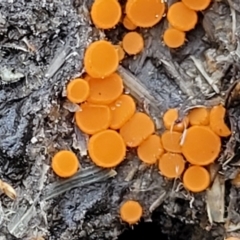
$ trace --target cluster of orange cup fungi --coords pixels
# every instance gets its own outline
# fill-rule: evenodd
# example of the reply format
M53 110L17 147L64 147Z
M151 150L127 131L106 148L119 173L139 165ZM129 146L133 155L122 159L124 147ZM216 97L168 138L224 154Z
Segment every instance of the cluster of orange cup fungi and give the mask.
M132 97L123 93L124 88L121 76L116 72L112 73L109 75L105 72L101 72L102 76L98 78L93 77L91 70L96 68L93 66L90 71L87 69L87 75L82 79L75 79L68 84L67 89L67 96L70 101L79 97L79 101L74 102L80 104L80 111L76 112L75 117L76 123L80 130L85 133L91 135L88 145L88 149L89 155L93 162L98 166L106 168L110 168L115 167L121 163L124 159L126 154L127 148L139 147L138 150L140 156L147 158L146 153L146 149L153 148L156 154L161 153L160 144L160 137L154 135L155 129L154 123L150 117L144 113L136 111L136 103ZM79 83L83 81L89 86L85 88L85 92L78 90ZM91 58L86 51L85 58ZM149 163L153 163L153 159L148 159ZM76 92L80 93L78 95L74 96ZM145 140L146 140L142 145L140 144ZM84 96L86 99L82 101ZM154 149L155 145L158 149Z
M211 180L209 172L205 167L214 162L217 158L221 150L221 137L227 137L231 135L231 131L225 123L224 120L226 109L221 105L217 105L210 109L203 107L192 109L186 117L180 122L176 122L178 118L178 113L177 109L170 109L163 115L163 120L166 130L161 137L163 149L167 152L160 156L159 161L159 169L162 174L168 178L178 178L183 174L182 180L185 188L193 192L200 192L208 188Z
M157 164L161 174L167 178L172 179L182 177L185 188L193 192L199 192L204 190L210 185L210 177L209 173L205 167L214 162L217 158L221 150L221 137L227 137L232 133L224 121L226 109L221 105L217 105L210 109L203 107L193 109L180 121L178 121L178 109L168 109L163 116L163 120L165 131L160 135L156 133L153 120L145 113L136 111L136 105L134 100L131 96L123 94L124 88L122 78L115 72L104 78L92 78L89 71L83 79L75 79L70 82L67 87L67 96L70 101L80 104L80 111L75 113L76 124L82 132L91 135L88 144L88 149L89 155L93 162L98 166L106 168L110 168L118 166L125 158L127 148L137 148L137 154L140 160L149 165ZM76 157L73 153L66 151L61 151L54 156L52 166L55 172L62 177L68 177L74 175L79 167L78 161Z
M168 10L167 15L167 19L170 25L168 29L164 32L163 39L166 45L171 48L177 48L183 45L185 41L185 32L189 31L195 28L196 24L197 24L198 18L197 11L201 11L206 9L210 4L212 0L198 0L194 1L190 0L182 0L171 5Z
M192 30L196 26L198 19L197 11L205 10L210 4L212 0L199 0L195 1L189 0L182 0L171 5L167 11L164 0L127 0L126 4L124 7L124 14L122 14L122 8L120 4L117 0L95 0L91 9L91 18L96 27L106 30L107 29L111 29L117 26L121 22L126 29L130 31L124 36L121 44L115 47L119 51L120 59L121 61L124 57L124 51L130 55L134 55L140 53L144 47L144 42L143 38L139 33L135 31L138 27L143 28L151 28L162 20L166 12L167 12L167 19L169 23L169 27L165 31L163 35L163 40L166 45L171 48L177 48L183 45L185 41L186 32Z
M135 31L138 27L143 28L148 28L152 27L161 21L167 12L167 19L169 23L169 27L165 31L163 35L163 40L166 45L171 48L177 48L183 45L185 41L186 32L192 30L196 26L198 19L197 11L205 10L210 4L212 0L198 0L194 1L190 0L182 0L171 5L167 11L165 3L163 0L127 0L126 4L124 7L124 14L122 14L122 9L120 3L116 0L95 0L91 9L91 18L96 27L105 30L115 28L120 21L127 30L131 31L124 36L121 44L125 52L131 55L141 52L144 46L144 41L141 35Z
M231 133L224 121L225 109L221 104L210 109L204 107L192 109L189 114L180 121L178 119L178 109L170 109L164 114L163 119L165 130L161 136L156 133L154 121L146 114L136 110L136 103L132 97L123 93L124 87L122 78L117 72L118 64L124 57L124 51L130 54L137 54L142 50L144 43L141 35L136 32L129 32L123 39L122 46L116 46L105 40L96 41L90 44L84 54L84 65L86 74L79 78L72 80L67 86L67 96L68 100L80 106L80 110L75 113L75 121L81 131L90 135L88 146L88 152L91 159L96 165L105 168L114 168L124 161L127 149L136 148L139 159L150 166L156 164L161 174L169 179L182 178L185 188L193 192L199 192L205 190L210 185L210 176L208 171L205 167L216 160L221 150L221 137L228 137ZM183 0L174 4L169 8L167 16L171 26L164 35L164 40L166 44L173 42L171 38L176 38L175 30L182 33L193 28L197 21L196 11L205 9L210 4L210 0ZM161 20L165 12L165 3L158 0L128 0L125 7L126 14L123 20L123 25L130 30L134 30L138 27L152 27ZM121 7L117 0L95 0L91 9L91 17L93 22L98 28L107 29L115 27L119 22L122 16ZM52 160L52 168L57 175L64 178L73 176L80 168L79 160L73 152L66 150L62 150L55 155ZM142 207L138 202L130 200L121 205L120 212L122 220L132 224L136 223L142 217ZM180 12L185 14L177 14Z

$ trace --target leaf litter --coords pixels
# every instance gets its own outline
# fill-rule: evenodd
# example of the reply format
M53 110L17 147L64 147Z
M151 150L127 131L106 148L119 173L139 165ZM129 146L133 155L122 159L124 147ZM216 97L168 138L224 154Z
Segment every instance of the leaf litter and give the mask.
M239 4L237 0L213 1L212 6L200 14L202 19L195 30L189 33L187 42L183 48L175 50L169 49L159 40L166 26L166 19L151 29L141 31L146 43L144 51L136 57L125 59L119 69L124 78L125 92L132 95L138 102L139 107L148 112L155 119L159 119L168 107L180 107L182 117L190 109L201 105L210 106L224 102L227 109L227 120L233 130L233 135L227 140L223 140L223 149L217 166L211 166L212 180L211 188L205 193L192 195L184 189L177 178L173 183L161 177L155 168L139 165L139 161L133 153L129 151L126 162L114 170L106 170L93 167L87 155L87 144L88 138L73 126L73 114L79 108L66 102L62 95L63 90L68 81L83 71L82 63L84 51L87 45L96 39L108 38L116 43L121 40L125 30L119 28L103 33L92 26L88 12L92 1L88 0L63 1L57 0L35 1L31 0L15 2L4 0L0 4L0 122L0 180L10 186L10 196L17 199L12 200L3 194L0 197L0 213L1 239L27 239L37 236L47 239L115 239L128 227L119 221L118 207L125 199L134 198L143 203L145 220L155 221L160 225L159 229L171 238L185 239L180 232L188 231L188 239L223 239L223 235L239 236L240 232L238 202L240 198L239 186L231 183L239 172L239 137L240 71L239 67L240 49L240 30L239 26L240 16ZM51 156L58 150L63 148L75 151L81 161L82 172L71 179L60 181L49 168ZM160 131L162 122L157 120Z

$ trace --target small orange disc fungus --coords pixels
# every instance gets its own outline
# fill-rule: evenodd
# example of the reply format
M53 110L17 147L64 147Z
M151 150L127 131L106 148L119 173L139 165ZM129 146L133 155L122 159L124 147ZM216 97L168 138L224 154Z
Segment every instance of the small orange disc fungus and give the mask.
M67 97L69 100L70 101L74 103L80 103L84 102L87 98L89 94L89 85L87 81L83 79L78 78L73 80L67 85Z
M240 240L240 238L234 237L230 237L228 238L223 239L225 240Z
M129 19L137 26L145 28L151 27L157 24L162 18L165 11L165 5L164 1L156 0L147 0L149 1L143 0L128 0L126 6L126 13Z
M141 219L143 212L142 206L136 201L131 200L127 200L121 207L120 210L120 214L121 218L123 221L128 223L131 224L131 225L136 223Z
M221 148L221 142L220 137L215 134L209 127L201 126L191 126L187 131L182 147L182 152L188 162L192 163L191 164L204 166L214 162L218 156L220 152Z
M142 36L139 33L135 32L130 32L126 34L123 39L122 44L124 51L128 53L130 55L134 55L140 53L143 49L144 45L144 41Z
M210 175L208 171L203 167L199 166L190 166L185 172L183 176L183 183L185 187L185 188L193 192L200 192L206 190L210 184Z
M166 177L171 179L179 177L183 173L185 166L185 162L182 155L181 154L173 153L166 153L162 155L159 160L159 169L162 175Z
M88 144L88 148L89 154L93 162L98 166L106 168L110 168L114 167L118 165L124 160L126 152L126 146L122 138L119 134L119 133L113 130L105 130L96 134L91 137Z
M139 159L148 164L155 164L159 158L164 152L161 142L161 138L155 134L150 136L138 146L137 152Z
M115 45L115 47L117 51L119 59L119 63L120 62L124 59L125 55L125 53L123 49L120 45Z
M178 118L178 111L175 107L174 109L170 109L165 112L163 116L163 122L166 129L171 130L182 132L185 128L186 129L189 123L189 121L188 117L184 117L182 121L178 123L176 123L176 122Z
M121 95L117 100L110 105L110 107L112 118L110 126L110 128L115 129L120 129L134 114L136 110L136 106L135 102L132 97L131 97L128 95Z
M225 124L224 119L226 111L226 110L222 105L218 105L213 107L210 112L210 126L213 131L218 135L222 137L227 137L231 135L231 132L227 125Z
M138 112L133 115L133 117L120 128L120 133L128 147L136 147L140 145L144 140L152 134L154 133L155 129L154 124L150 117L146 114L144 113Z
M129 19L126 15L123 20L123 24L126 29L130 30L134 30L138 27L133 23L132 23L130 19Z
M188 117L189 119L190 125L208 125L209 123L209 110L207 108L201 107L199 108L197 108L190 110Z
M77 171L79 167L79 162L77 157L72 151L62 150L55 154L52 160L52 168L55 173L59 176L65 178L73 176Z
M115 73L114 73L109 76L104 78L105 79L97 78L89 78L88 81L90 89L89 97L88 97L87 101L91 103L100 104L109 104L116 100L122 93L123 91L124 86L123 85L123 81L119 74Z
M165 131L162 135L162 141L163 147L166 151L174 153L180 153L182 152L180 144L182 136L182 133L174 131Z
M163 39L165 44L170 48L176 48L180 47L184 44L185 40L185 32L179 30L174 28L169 28L164 32Z
M118 53L113 45L109 42L104 40L100 40L92 43L90 45L86 50L84 58L84 64L86 72L92 77L95 78L103 78L108 76L115 72L117 70L119 62L119 58Z
M116 26L120 20L121 16L121 7L118 1L116 0L95 0L92 5L91 12L91 16L92 20L96 27L103 29L108 29L112 28Z
M106 129L110 126L112 115L111 117L111 112L109 107L104 105L96 105L88 103L84 103L82 104L81 105L81 111L76 112L75 115L76 123L80 130L84 131L83 132L91 135Z
M197 23L198 18L197 13L193 10L192 10L187 7L181 2L177 2L173 4L172 4L169 9L167 14L167 18L170 24L175 28L182 31L188 31L194 29L194 28Z
M189 0L182 0L183 3L189 8L196 11L200 11L204 10L210 5L211 1L212 0L193 0L195 1Z

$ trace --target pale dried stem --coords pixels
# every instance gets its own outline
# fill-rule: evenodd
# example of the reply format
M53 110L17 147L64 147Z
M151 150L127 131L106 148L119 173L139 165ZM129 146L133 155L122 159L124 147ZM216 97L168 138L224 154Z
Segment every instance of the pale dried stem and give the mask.
M202 75L208 83L213 89L216 93L219 93L220 91L217 86L211 78L207 73L202 65L202 64L196 57L192 56L190 56L190 58L193 62L198 70Z
M165 198L166 194L165 190L164 192L161 193L157 199L153 202L149 208L149 211L152 212L162 204Z
M228 1L230 8L232 20L232 41L234 44L236 40L235 36L237 23L236 18L236 12L234 8L233 9L233 4L232 0L228 0Z

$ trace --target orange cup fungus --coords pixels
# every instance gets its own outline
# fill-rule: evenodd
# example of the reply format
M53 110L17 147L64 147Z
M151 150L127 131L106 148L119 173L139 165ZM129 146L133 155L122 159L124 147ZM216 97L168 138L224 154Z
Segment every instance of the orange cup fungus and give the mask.
M218 135L221 137L227 137L231 135L231 132L227 125L225 124L224 119L226 111L226 110L222 105L218 105L213 107L210 112L210 126L213 131Z
M194 126L192 125L208 125L209 123L209 110L207 108L201 107L200 108L196 108L191 110L190 111L188 115L189 120L190 124L190 125Z
M240 238L234 237L230 237L228 238L223 239L225 240L240 240Z
M220 137L215 134L209 127L201 126L192 126L187 130L185 138L183 142L182 148L182 152L185 157L187 161L194 165L199 165L204 166L214 162L218 156L220 152L221 148L221 142Z
M119 74L115 73L114 73L109 76L104 78L105 79L97 78L88 78L88 81L90 89L89 97L88 97L87 101L91 103L98 104L109 104L116 100L122 93L123 91L123 81Z
M184 117L182 121L178 123L175 122L178 120L178 111L175 107L174 109L170 109L165 112L163 116L163 122L166 129L176 131L183 132L184 129L186 129L189 123L189 121L188 117Z
M91 135L106 129L110 126L112 115L111 117L111 112L109 107L104 105L96 105L88 103L84 103L82 104L81 105L81 111L76 112L75 115L76 123L80 130L84 131L83 132Z
M120 45L115 45L115 47L117 51L119 59L119 63L120 62L124 59L125 55L125 53L123 49Z
M162 141L163 147L166 151L174 153L180 153L182 152L180 144L182 136L182 133L173 131L165 131L162 135Z
M77 157L72 151L62 150L55 154L53 158L52 159L52 168L55 173L59 176L65 178L73 176L77 171L79 167L79 162Z
M210 5L211 1L212 0L193 0L195 1L189 0L182 0L183 3L189 8L196 11L200 11L204 10Z
M92 6L91 11L91 16L92 20L96 27L103 29L108 29L112 28L116 26L120 20L121 16L121 7L118 1L116 0L95 0Z
M69 100L70 101L74 103L80 103L84 102L87 98L89 94L89 86L88 82L87 82L83 79L78 78L73 80L67 85L67 97Z
M203 167L199 166L190 166L185 172L183 176L183 183L186 189L187 189L193 192L200 192L206 190L210 184L210 175L208 171Z
M126 34L123 39L122 44L124 51L128 53L130 55L134 55L140 53L143 49L144 45L144 41L142 36L139 33L135 32L130 32Z
M185 162L182 155L181 154L173 153L166 153L162 155L159 160L159 169L162 175L170 179L177 178L183 173L185 166Z
M128 0L126 6L126 13L128 17L131 21L133 23L137 26L145 28L152 27L158 23L162 18L165 11L165 5L164 1L156 0L147 0L149 1L143 0Z
M133 23L132 23L130 19L129 20L128 16L125 16L123 20L123 24L126 29L130 30L134 30L138 27Z
M159 158L164 152L161 142L161 138L158 136L154 134L150 136L145 140L138 146L137 152L139 159L148 164L155 164Z
M134 114L136 110L136 106L135 102L132 97L131 97L128 95L121 95L118 99L109 106L111 111L112 118L110 126L111 129L120 129Z
M155 129L154 124L150 117L144 113L138 112L133 115L133 117L120 128L120 133L124 140L124 141L128 147L136 147L140 145L144 140L152 134L154 133Z
M143 212L142 206L136 201L131 200L127 200L121 207L120 210L120 214L121 218L123 221L128 223L131 224L131 225L136 223L141 219Z
M113 130L106 130L100 132L96 134L91 137L88 144L88 148L89 154L93 162L98 166L106 168L110 168L114 167L118 165L124 160L126 152L126 146L122 138L119 134L119 133Z
M104 40L102 40L91 43L89 47L86 49L84 59L84 64L86 72L92 77L95 78L103 78L108 76L115 72L117 70L119 62L119 58L118 53L113 45L109 42Z
M194 29L194 28L197 23L198 18L197 13L193 10L189 9L184 3L180 2L175 2L177 3L172 4L169 9L167 14L167 18L171 26L181 31L188 31Z
M174 28L169 28L164 32L163 39L165 44L170 48L177 48L182 46L183 44L184 46L185 38L185 32L179 30Z

